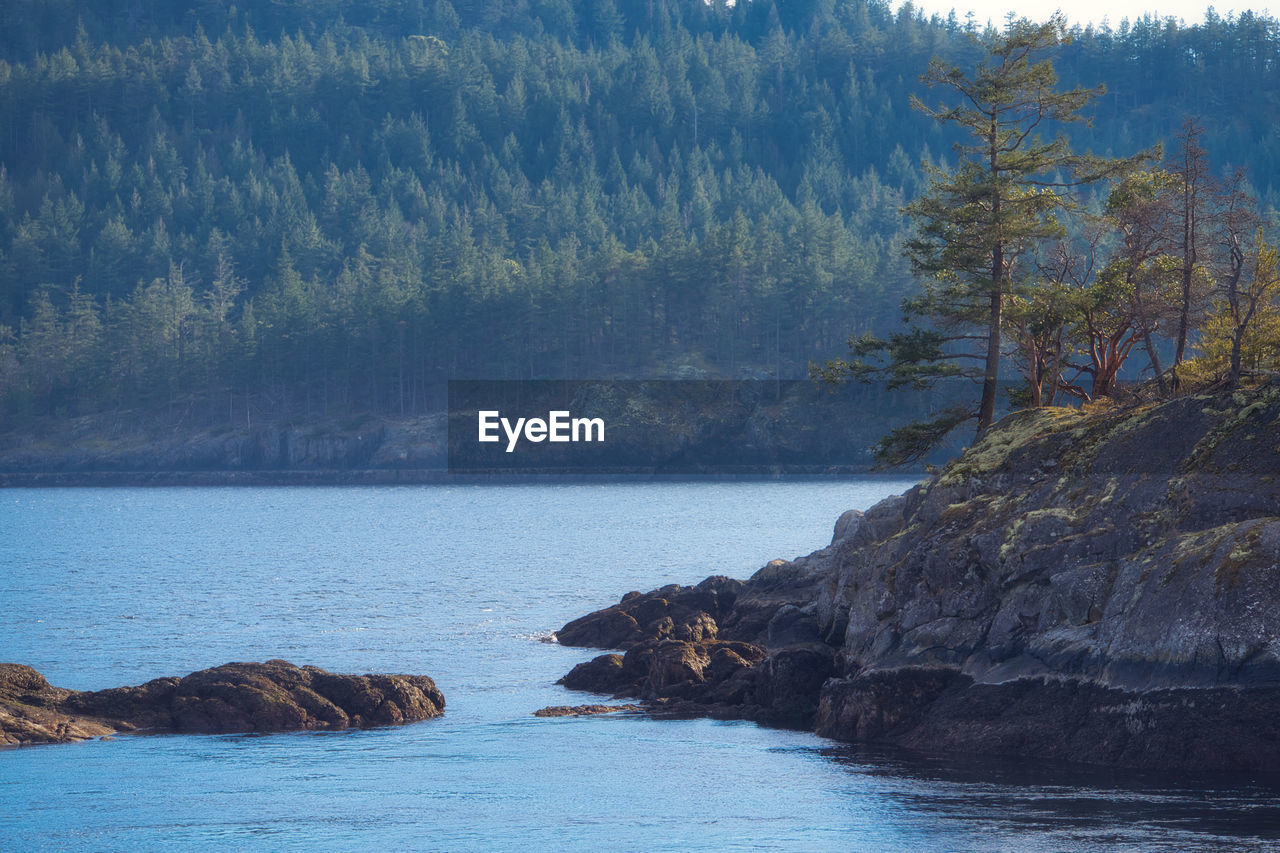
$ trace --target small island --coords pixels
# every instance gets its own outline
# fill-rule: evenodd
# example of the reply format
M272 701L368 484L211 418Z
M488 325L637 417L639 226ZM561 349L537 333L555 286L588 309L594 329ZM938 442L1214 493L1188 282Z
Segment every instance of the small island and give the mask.
M280 659L259 663L230 663L178 677L159 678L137 686L83 692L50 686L42 675L27 665L0 664L0 746L70 742L122 732L242 733L359 728L414 722L441 716L446 700L430 677L418 675L352 675L331 673L314 666L299 667Z
M839 518L831 545L795 561L774 560L745 582L714 576L695 586L629 593L617 604L571 622L557 633L562 645L620 649L577 666L560 682L569 688L643 699L650 713L742 718L813 731L830 738L913 748L1075 761L1114 766L1195 770L1276 770L1280 760L1280 379L1254 390L1080 409L1044 408L1009 414L956 461L905 494Z

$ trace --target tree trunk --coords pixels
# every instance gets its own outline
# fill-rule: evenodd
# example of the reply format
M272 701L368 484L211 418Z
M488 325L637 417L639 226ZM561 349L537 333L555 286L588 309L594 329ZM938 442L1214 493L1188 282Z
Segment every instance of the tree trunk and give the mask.
M998 385L1003 297L1004 256L1002 243L998 238L992 250L991 263L991 282L987 348L984 375L977 430L979 435L993 423ZM997 180L999 176L998 151L998 125L996 115L993 111L988 139L989 170L992 181L992 222L1000 223L1001 197Z
M1159 391L1162 397L1168 395L1169 391L1167 384L1164 377L1157 350L1155 346L1150 333L1144 326L1143 331L1143 340L1144 346L1147 351L1151 365L1154 371Z
M1234 330L1232 337L1232 346L1228 379L1228 387L1233 390L1238 387L1242 371L1242 339L1244 330L1242 328Z
M1193 194L1184 180L1183 242L1182 291L1174 364L1175 370L1184 360L1190 322L1190 312L1194 266L1196 262L1196 226L1193 206L1196 202Z
M999 280L995 280L990 297L987 350L982 395L979 412L978 433L982 432L993 423L998 386L998 376L1000 356L1002 309L1002 293ZM993 268L1002 263L1002 254L998 248L994 254Z
M1243 269L1243 261L1236 263L1236 269L1228 290L1228 299L1232 322L1230 363L1228 377L1228 387L1233 390L1238 387L1242 370L1241 363L1242 341L1248 321L1241 321L1241 315L1239 295L1239 283Z

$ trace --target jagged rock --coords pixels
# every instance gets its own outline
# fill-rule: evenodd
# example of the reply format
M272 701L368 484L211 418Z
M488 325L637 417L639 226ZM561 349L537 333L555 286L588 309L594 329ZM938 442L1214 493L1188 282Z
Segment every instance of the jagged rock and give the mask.
M687 617L672 627L671 636L677 640L696 642L712 641L717 638L718 628L716 621L707 613L700 611Z
M717 644L710 648L708 665L704 671L705 680L718 684L727 681L744 670L748 670L765 657L765 652L757 647L746 644L725 642Z
M602 693L616 693L632 686L633 680L623 668L623 656L618 654L605 654L575 666L571 671L557 682L570 689Z
M704 672L711 662L706 645L664 639L652 647L652 654L648 664L648 674L645 686L647 692L655 696L676 696L690 692L688 688L705 683Z
M818 697L825 682L837 672L834 649L821 643L810 643L801 645L791 645L775 651L762 661L750 703L761 707L754 717L775 725L783 725L798 728L811 728L818 706Z
M833 536L830 544L835 545L855 534L861 526L865 515L863 511L856 509L850 509L841 514L834 525Z
M569 623L556 632L556 639L561 645L600 648L624 648L638 641L642 635L640 626L632 615L622 610L620 605L579 618Z
M781 612L806 611L810 614L816 613L812 605L819 589L824 584L839 550L838 545L829 547L792 561L773 560L754 574L743 587L735 601L732 611L720 620L720 636L771 646L783 645L792 641L785 635L793 629L802 643L812 640L800 625L802 618L788 616L779 621L775 630L778 636L772 640L769 635L770 627Z
M0 743L62 742L124 730L195 732L260 732L373 726L417 721L439 716L444 710L444 698L430 677L407 675L337 675L312 666L301 667L276 659L262 663L232 663L187 675L157 679L138 686L83 692L53 688L30 667L0 663Z
M808 644L821 642L816 615L816 604L811 603L802 608L792 604L784 604L775 611L766 628L766 645L772 649L797 644Z
M675 698L710 702L720 687L743 670L749 670L765 657L766 651L751 644L734 641L690 641L659 639L633 645L624 655L608 654L578 665L558 683L571 689L648 699Z
M567 646L625 649L642 642L667 638L695 641L715 639L718 620L732 609L742 582L724 577L711 577L692 587L669 585L648 593L630 592L618 604L572 621L556 632L557 641Z

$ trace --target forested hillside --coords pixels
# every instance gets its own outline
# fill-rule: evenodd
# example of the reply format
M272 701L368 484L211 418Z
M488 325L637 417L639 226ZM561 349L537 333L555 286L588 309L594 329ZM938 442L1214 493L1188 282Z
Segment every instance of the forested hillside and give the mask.
M443 379L699 375L803 377L807 364L839 352L850 333L891 331L900 320L899 302L914 286L900 249L907 230L900 208L923 186L923 162L947 164L953 138L908 102L932 56L964 64L980 52L961 21L923 18L908 5L896 14L881 0L712 2L323 0L236 5L218 2L10 0L0 19L0 427L105 410L179 409L201 424L318 417L348 412L420 413L439 403L432 391ZM1172 139L1187 116L1198 117L1213 167L1243 166L1264 209L1274 208L1280 187L1280 37L1273 19L1244 16L1187 25L1155 19L1078 32L1053 60L1065 84L1106 85L1091 127L1072 131L1075 146L1119 156Z

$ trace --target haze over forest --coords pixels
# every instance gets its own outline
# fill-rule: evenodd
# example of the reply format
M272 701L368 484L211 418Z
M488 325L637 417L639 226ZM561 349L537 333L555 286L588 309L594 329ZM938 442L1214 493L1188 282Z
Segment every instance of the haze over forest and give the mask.
M447 378L804 377L809 364L839 355L849 334L892 332L901 323L900 300L917 287L901 252L908 225L900 209L925 186L924 164L951 165L952 131L910 107L911 94L935 100L918 81L933 56L970 67L983 53L961 21L929 17L873 0L707 3L701 0L452 2L318 0L239 6L215 2L14 0L0 18L0 428L104 411L180 411L193 424L242 423L245 416L302 421L354 412L416 415L439 403L431 391ZM1216 171L1242 166L1265 218L1280 200L1280 39L1275 20L1247 13L1186 26L1164 19L1078 29L1053 60L1063 86L1105 84L1107 92L1089 107L1093 126L1067 128L1076 148L1119 157L1174 140L1188 116L1205 127L1199 141ZM1085 201L1100 208L1107 188L1096 186Z

